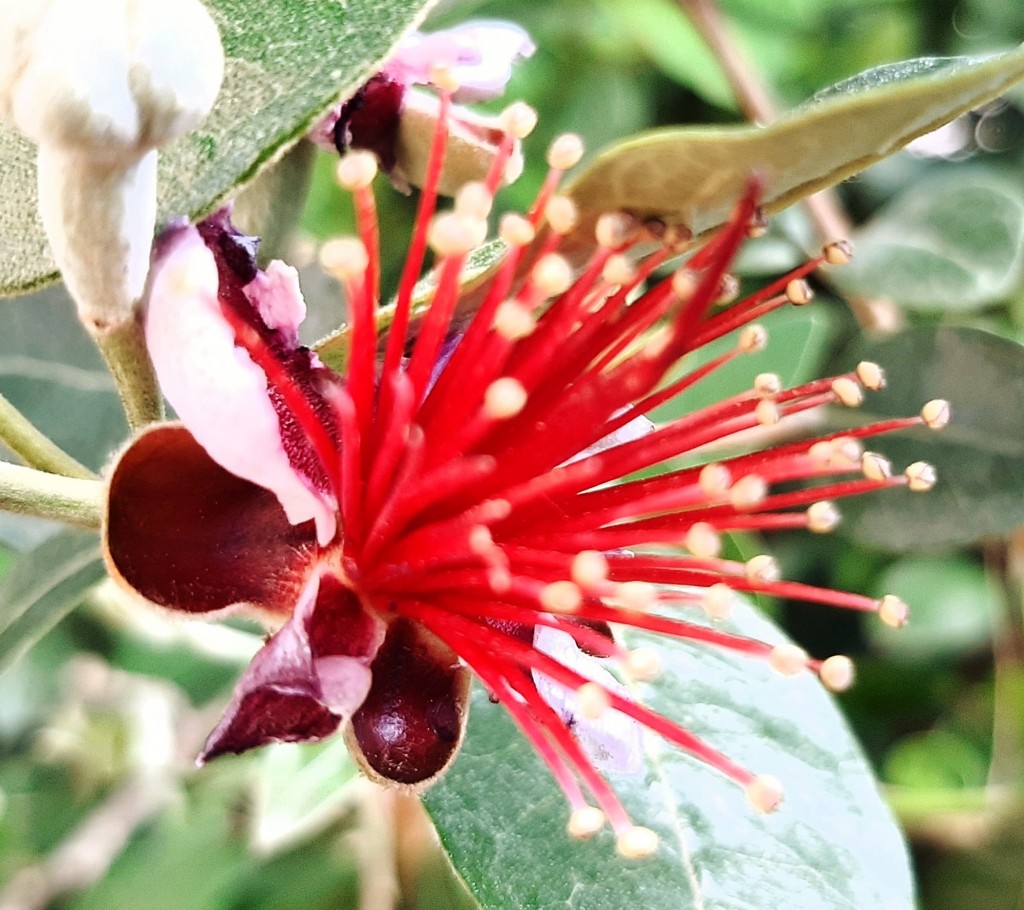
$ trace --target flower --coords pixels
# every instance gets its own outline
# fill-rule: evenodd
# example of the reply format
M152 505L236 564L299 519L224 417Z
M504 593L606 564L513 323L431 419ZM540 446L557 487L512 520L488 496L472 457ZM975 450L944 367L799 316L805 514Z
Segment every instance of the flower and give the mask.
M532 54L536 48L526 32L514 24L502 21L480 20L432 33L413 33L401 41L385 65L343 103L334 108L309 135L319 146L342 153L354 148L373 152L381 166L399 190L423 184L432 138L440 113L436 96L412 90L413 85L452 87L452 101L482 101L500 96L507 85L515 62ZM439 183L440 191L449 195L465 182L483 177L504 136L500 121L458 106L447 111L445 117L450 133L448 163ZM517 149L504 175L507 182L514 180L522 169Z
M648 728L741 785L756 809L771 811L782 797L778 781L749 771L633 698L620 678L649 678L658 671L656 652L624 649L611 630L620 624L747 654L787 674L813 671L835 690L850 684L853 666L842 656L816 661L794 645L771 646L687 620L686 610L725 616L737 592L762 592L879 613L891 625L906 621L905 604L783 581L768 555L741 564L720 557L720 534L743 529L803 528L825 533L839 521L834 499L889 487L931 488L935 472L921 462L896 475L883 457L863 451L862 439L910 426L945 424L949 405L930 401L919 415L713 460L710 447L828 404L855 406L885 379L875 364L785 390L775 375L760 375L751 390L656 427L649 417L654 408L766 340L755 320L777 307L811 300L804 277L823 263L848 258L842 243L728 309L710 312L729 285L727 267L758 215L754 182L728 224L665 279L653 278L670 245L635 266L624 254L646 237L632 218L616 213L598 219L594 252L578 271L556 250L576 221L571 201L553 193L561 173L580 159L580 140L563 136L548 153L551 172L529 214L501 219L506 258L475 291L475 310L468 314L459 278L470 252L484 240L487 214L515 142L533 122L517 105L505 114L506 135L486 181L462 188L451 211L433 217L446 137L442 117L388 335L380 339L374 318L380 299L372 156L353 152L339 164L339 181L353 192L361 237L328 243L323 260L345 285L351 318L350 354L342 376L296 341L304 306L294 271L280 263L257 269L254 240L235 232L224 212L197 226L176 225L160 240L153 267L145 330L162 385L183 423L156 426L134 440L113 466L105 528L107 565L121 583L159 606L210 617L244 605L277 628L245 671L200 760L277 741L315 740L343 730L355 757L371 778L420 790L449 766L463 737L471 672L503 704L559 782L571 807L569 832L588 837L610 821L621 854L637 857L657 848L653 832L634 826L601 772L637 767L641 729ZM730 333L739 336L735 348L688 372L677 372L684 355ZM434 294L422 313L413 312L414 289L429 244L436 256ZM697 463L640 479L633 475L681 455Z

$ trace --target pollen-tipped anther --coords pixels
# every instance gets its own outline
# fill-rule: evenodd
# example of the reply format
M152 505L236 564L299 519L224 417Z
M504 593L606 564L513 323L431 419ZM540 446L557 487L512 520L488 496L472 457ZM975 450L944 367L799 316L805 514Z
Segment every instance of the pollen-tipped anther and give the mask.
M530 310L512 299L499 305L496 311L493 324L496 332L509 341L516 341L526 337L534 331L536 323L533 315Z
M726 274L721 278L714 302L716 305L723 306L731 303L735 301L739 295L740 287L739 280L733 274Z
M630 284L635 280L636 270L626 257L620 254L614 254L608 258L602 270L602 278L611 285L625 286Z
M323 269L330 274L343 281L354 278L365 273L369 261L369 257L365 246L359 239L342 237L331 239L324 243L320 251L319 260Z
M597 220L595 227L595 238L600 246L610 249L619 249L629 243L636 231L637 223L635 219L623 212L609 212L601 215Z
M494 198L482 181L472 181L463 185L459 190L455 198L455 210L461 214L478 219L485 219L489 216Z
M791 304L799 306L805 305L811 302L814 298L814 293L808 282L802 279L793 279L787 283L785 290L786 297Z
M713 619L722 620L727 619L732 613L737 599L735 592L724 583L719 582L710 586L705 592L702 603L703 608L706 614Z
M681 268L674 271L671 281L672 290L678 300L685 302L691 299L698 285L698 279L694 272L686 268Z
M657 601L657 588L649 582L637 581L628 581L616 585L613 597L616 603L626 610L638 612L650 609Z
M729 492L730 501L735 508L741 510L748 510L753 508L764 500L768 492L768 487L764 479L757 475L751 474L738 479L732 486Z
M709 559L715 558L720 555L722 547L721 537L713 526L706 522L697 522L687 531L684 541L686 547L695 557Z
M555 195L548 202L544 211L545 219L553 232L560 235L566 235L574 229L578 221L578 210L575 204L569 197L562 195Z
M806 513L807 517L807 526L810 531L821 534L828 533L835 529L841 521L841 513L833 501L823 500L814 503L809 506Z
M882 622L893 628L899 628L905 625L909 618L909 608L903 600L894 595L885 595L878 603L878 615Z
M943 399L933 399L926 403L922 408L920 414L922 420L927 427L931 429L941 429L947 426L951 418L951 408L949 402Z
M556 170L565 171L577 165L583 156L584 147L582 139L577 134L567 133L556 138L548 149L547 160L550 167Z
M759 373L755 378L753 384L753 389L758 396L765 397L770 397L778 394L782 388L782 382L777 373Z
M542 607L546 610L553 613L572 613L578 610L582 604L582 594L578 585L567 580L548 583L540 592L539 599Z
M484 393L483 410L488 417L498 420L510 418L519 413L527 403L527 394L526 390L520 381L512 377L502 377L489 384Z
M531 133L536 126L538 118L536 110L524 102L519 101L510 105L500 114L500 122L504 130L517 139L523 140Z
M860 462L861 470L865 478L869 480L881 482L889 479L892 475L892 466L890 461L882 455L872 452L864 452Z
M863 402L863 389L856 381L848 377L839 377L832 382L831 387L832 391L840 403L846 407L852 408L859 407Z
M499 225L499 236L502 241L510 246L517 247L525 247L534 241L536 232L528 219L518 213L508 213L502 216Z
M571 563L570 572L572 581L585 590L593 589L605 582L608 576L608 560L601 552L594 550L585 550L576 554Z
M651 856L657 851L659 844L659 839L657 834L646 827L634 826L618 836L616 840L616 850L620 856L629 859L641 859Z
M756 811L766 814L775 811L781 803L783 796L783 791L781 783L777 778L771 775L758 775L745 787L745 794L749 803Z
M660 656L655 649L647 647L639 647L628 652L624 662L624 670L632 679L640 681L649 681L655 679L661 671L662 665Z
M533 281L545 296L552 297L565 292L572 285L573 279L572 269L565 257L552 253L544 256L537 262L532 271L531 276Z
M793 643L783 643L774 647L769 656L769 664L777 672L785 676L796 676L808 667L809 659L807 652Z
M930 463L919 461L908 466L905 471L908 488L914 492L926 492L932 490L937 481L937 474L935 468Z
M756 353L762 351L766 347L768 340L768 333L766 329L759 324L753 324L745 327L741 332L739 337L738 348L745 353Z
M781 413L779 408L773 401L766 399L761 399L756 405L754 410L755 418L760 426L772 426L778 423L781 418Z
M350 192L365 189L371 185L376 175L378 168L375 156L367 151L352 151L345 155L338 163L335 170L335 176L338 183L342 188Z
M571 837L582 840L591 838L601 831L606 822L605 813L597 807L589 806L582 806L572 811L566 826L566 830Z
M586 682L576 690L576 694L580 712L585 719L598 720L610 707L611 702L608 692L601 686L593 682Z
M454 211L444 213L436 217L431 224L428 233L428 240L435 253L441 257L464 255L483 243L486 236L487 224L485 220L472 217Z
M720 497L728 491L732 483L732 477L730 471L725 465L718 463L709 463L701 469L698 479L698 483L702 491L709 497Z
M861 361L856 368L856 374L858 379L865 388L874 391L879 391L885 388L886 384L886 375L884 370L876 363L869 361Z
M439 61L430 66L428 77L430 84L434 86L441 91L450 94L454 94L460 87L460 83L453 69L452 65L447 62Z
M822 662L819 669L819 677L824 685L832 692L844 692L852 686L855 678L855 667L851 659L843 655L833 655Z
M829 243L823 247L823 255L827 263L831 265L844 265L849 263L853 257L853 247L847 240L839 240Z
M747 577L752 581L771 584L779 581L781 577L780 569L775 559L767 554L759 554L746 561L745 568Z

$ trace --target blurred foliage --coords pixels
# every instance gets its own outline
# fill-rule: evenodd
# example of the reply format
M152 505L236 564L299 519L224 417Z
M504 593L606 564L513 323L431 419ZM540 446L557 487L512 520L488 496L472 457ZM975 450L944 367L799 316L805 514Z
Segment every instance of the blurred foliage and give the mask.
M947 462L970 473L987 464L990 485L1010 501L979 504L963 495L958 538L909 534L890 551L900 514L851 510L850 537L779 536L771 544L788 577L865 593L899 592L914 608L914 626L892 636L854 615L783 602L775 609L788 633L815 653L847 652L858 660L859 682L841 701L911 837L925 910L1011 910L1024 892L1024 547L1020 445L1024 302L1020 271L1024 200L1024 92L1017 91L845 184L839 191L864 252L840 283L845 294L883 299L885 317L909 334L869 343L888 351L894 377L921 385L891 391L909 399L943 392L955 401L1005 392L1006 409L977 423L974 433L988 445L948 446ZM204 910L353 907L377 894L378 906L426 909L473 906L429 830L408 820L409 838L396 844L382 823L404 809L361 787L341 749L280 747L194 773L190 762L257 638L245 628L184 627L95 596L0 678L0 909L170 907ZM439 4L432 27L481 16L515 19L532 33L539 52L516 72L507 97L523 97L541 111L540 127L526 143L527 172L499 197L499 209L524 209L544 174L543 150L554 135L568 129L582 134L589 152L651 125L736 122L740 116L719 68L672 0L476 0ZM897 58L993 51L1024 39L1024 5L994 0L721 0L730 34L784 108L853 73ZM100 468L125 434L110 385L55 292L3 304L0 373L3 392L78 458ZM778 314L772 353L784 352L790 379L806 376L863 343L842 297L824 293L814 309ZM319 154L292 259L311 261L310 243L352 228L348 201L333 184L331 157ZM745 281L788 268L813 244L813 226L803 209L778 218L767 236L750 244L739 264ZM394 284L414 202L378 185L387 283ZM48 526L3 520L3 567L53 533ZM335 290L310 270L310 304L325 326L338 322ZM989 372L963 375L953 349L967 339L1008 359L982 355ZM750 377L724 374L699 392L717 398ZM96 869L96 882L61 878L73 864ZM108 816L122 804L133 824L122 833ZM267 818L288 837L267 842ZM929 375L949 386L928 393Z

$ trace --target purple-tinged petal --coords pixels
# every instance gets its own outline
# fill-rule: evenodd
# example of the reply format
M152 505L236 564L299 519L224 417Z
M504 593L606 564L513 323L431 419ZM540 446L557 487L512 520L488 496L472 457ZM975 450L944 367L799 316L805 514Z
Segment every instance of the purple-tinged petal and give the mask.
M571 729L575 737L596 767L604 772L635 773L643 769L643 749L642 728L635 720L614 710L606 710L597 719L590 719L581 712L576 693L554 682L543 674L535 671L533 675L539 693ZM569 633L547 627L536 627L534 646L576 672L618 694L629 697L629 692L602 666L597 658L588 656L581 651Z
M246 297L255 307L267 327L280 333L290 347L298 347L298 328L306 315L306 307L299 284L297 270L278 260L272 260L264 271L259 270L253 280L242 289Z
M449 649L414 622L398 618L389 626L386 638L372 665L373 683L366 700L353 717L349 740L354 755L367 774L378 782L412 786L419 789L427 786L445 770L456 754L465 730L470 680L469 672Z
M392 60L386 65L385 71L399 82L430 84L432 70L439 64L449 68L460 87L454 98L459 101L484 100L501 94L509 81L513 64L518 60L529 56L535 51L535 45L524 30L510 22L481 20L467 23L454 28L427 34L415 33L405 38L399 45Z
M292 617L259 651L236 686L233 698L210 736L199 759L200 764L225 753L238 753L272 742L312 741L322 739L347 721L366 698L371 684L370 664L384 639L384 625L364 609L354 594L326 568L312 575L299 597ZM321 651L322 646L341 650Z
M291 526L273 494L232 474L216 464L183 426L166 424L146 430L121 454L111 473L104 528L108 567L113 577L141 596L162 606L191 613L213 613L241 603L281 615L289 615L317 553L313 523Z
M235 333L223 315L218 297L218 271L215 259L195 227L185 227L164 240L152 270L146 321L146 338L164 393L188 429L216 462L230 472L274 492L293 525L314 519L321 544L330 541L336 530L335 503L294 467L284 447L279 417L268 393L266 376L235 343ZM299 305L295 301L271 304L264 300L260 305L289 325ZM254 292L257 298L266 297L267 283L285 289L286 280L277 272Z

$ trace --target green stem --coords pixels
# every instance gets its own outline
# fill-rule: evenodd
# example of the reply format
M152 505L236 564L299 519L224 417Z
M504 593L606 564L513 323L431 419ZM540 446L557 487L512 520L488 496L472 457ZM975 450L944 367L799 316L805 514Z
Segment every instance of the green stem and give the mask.
M67 524L90 528L100 528L104 485L101 481L60 476L0 461L0 510L54 520Z
M30 466L49 473L84 479L95 479L96 475L65 452L48 438L2 395L0 395L0 440Z
M152 362L149 355L140 318L136 315L118 324L105 326L91 325L86 321L86 326L99 348L116 383L130 427L134 432L164 417L163 403Z

